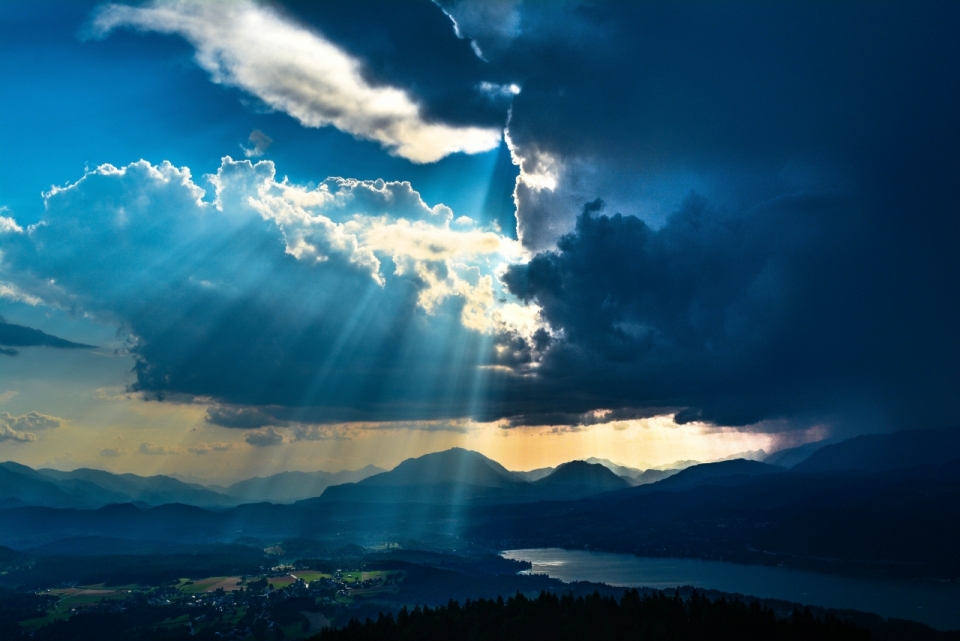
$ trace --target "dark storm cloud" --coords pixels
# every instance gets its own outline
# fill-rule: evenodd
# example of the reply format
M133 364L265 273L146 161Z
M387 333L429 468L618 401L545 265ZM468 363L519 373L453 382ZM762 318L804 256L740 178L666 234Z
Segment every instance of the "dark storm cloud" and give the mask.
M524 88L514 101L509 133L527 172L553 172L555 189L517 188L519 226L526 246L543 251L527 265L512 268L504 279L514 294L539 304L560 338L545 354L533 380L508 391L504 407L527 402L522 414L546 415L563 407L558 423L575 424L579 413L598 408L674 407L678 421L702 420L737 425L784 417L801 426L818 420L851 427L942 425L960 422L960 338L955 330L960 282L960 211L955 190L960 168L960 91L950 79L960 77L960 9L955 3L653 3L523 4L522 28L507 53L490 64L508 67ZM610 204L602 211L582 204L600 197Z
M621 421L628 421L642 419L670 413L673 408L650 407L638 408L621 407L614 410L604 409L578 413L572 412L533 412L511 416L506 422L506 427L545 426L563 426L576 428Z
M208 423L224 427L246 429L257 428L280 424L280 420L271 414L255 407L240 407L214 406L207 409L205 419Z
M482 82L509 83L509 76L478 59L467 42L455 36L448 17L431 0L360 0L346 3L337 1L311 2L287 0L280 6L304 24L312 27L362 61L364 77L370 84L399 86L410 92L423 107L425 118L452 124L503 127L509 102L492 100L477 89Z
M546 320L565 335L542 359L538 377L560 397L565 387L579 391L585 411L593 407L674 406L678 422L700 420L728 425L746 425L767 419L833 417L839 422L869 419L907 424L960 420L955 384L960 378L960 340L952 328L960 308L952 294L960 285L960 260L950 247L958 226L945 209L935 234L945 240L935 242L893 213L841 194L801 194L778 198L745 211L718 210L694 195L657 231L635 217L597 214L595 204L584 209L574 232L561 238L557 251L541 253L528 264L511 268L503 277L513 294L541 305Z
M251 432L245 435L245 441L249 444L255 447L268 447L282 444L284 441L283 435L271 427L265 429Z
M16 347L42 346L66 349L81 349L92 348L93 346L73 342L54 336L33 328L6 322L4 318L0 315L0 354L14 356L18 354Z

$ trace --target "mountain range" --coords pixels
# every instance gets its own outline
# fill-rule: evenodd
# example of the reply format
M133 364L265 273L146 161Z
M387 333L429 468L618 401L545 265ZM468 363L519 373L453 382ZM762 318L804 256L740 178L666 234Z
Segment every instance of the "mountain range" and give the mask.
M491 550L543 547L588 548L653 556L693 557L790 566L844 574L960 579L960 446L960 429L891 434L827 444L792 468L743 459L694 465L656 483L634 486L599 463L569 462L533 482L477 453L459 448L407 460L393 469L354 482L328 487L321 496L290 504L254 503L234 507L173 504L151 506L143 502L68 509L56 506L98 488L97 501L121 490L97 487L86 473L57 480L24 466L0 465L0 487L18 489L20 498L7 504L0 522L0 545L47 554L68 551L90 553L129 549L176 549L176 545L244 542L265 547L293 538L374 545L387 541L419 541L440 547L469 545ZM23 505L26 500L44 501L52 507ZM126 482L142 484L140 476Z
M87 468L65 471L50 469L35 469L13 462L0 463L0 509L29 505L59 508L94 509L113 504L131 503L142 507L178 503L188 505L221 509L254 502L290 503L319 495L330 485L357 481L385 470L371 465L356 471L326 472L285 472L266 477L255 477L227 486L205 486L162 475L145 477L132 474L118 474Z
M648 491L673 491L705 482L731 485L756 474L789 469L804 473L867 473L949 462L960 457L960 428L944 430L919 430L860 436L839 442L822 441L780 451L766 457L762 451L743 453L742 458L706 464L688 460L644 471L597 458L517 473L475 452L457 448L404 461L389 472L372 465L356 470L331 473L293 471L243 480L228 486L204 485L161 475L147 477L85 468L68 471L32 468L13 462L0 463L0 509L27 506L93 509L116 503L130 503L143 507L175 503L222 510L249 502L292 503L309 499L371 503L404 503L523 502L580 498L608 491L623 491L630 486L646 486Z
M583 497L602 492L630 487L631 483L600 464L581 461L568 462L533 480L523 473L509 471L498 463L476 452L459 448L447 450L404 461L391 471L372 476L357 482L328 487L317 500L327 502L396 503L449 503L458 504L466 502L508 503Z
M256 477L240 481L219 490L223 493L246 502L261 502L290 503L318 496L329 486L355 482L386 471L372 464L357 470L331 473L322 471L312 472L292 471L280 473L265 477Z

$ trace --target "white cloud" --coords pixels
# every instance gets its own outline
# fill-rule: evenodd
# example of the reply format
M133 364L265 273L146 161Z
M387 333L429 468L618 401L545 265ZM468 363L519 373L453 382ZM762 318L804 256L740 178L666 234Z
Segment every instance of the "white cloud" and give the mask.
M519 243L498 233L468 228L444 205L428 206L408 182L365 181L335 177L327 179L312 191L285 181L277 183L272 163L226 160L214 180L217 190L217 205L222 209L238 202L254 209L263 217L274 221L283 232L288 253L307 263L321 263L333 256L342 256L357 267L367 270L381 286L385 281L380 271L382 256L393 260L396 275L412 274L418 277L422 288L418 298L419 306L430 314L450 296L463 296L466 302L462 316L465 327L486 332L494 327L490 320L496 299L490 267L522 259L525 252Z
M34 306L41 304L43 302L39 297L27 294L14 284L0 281L0 298L4 298L13 301L25 303ZM3 256L2 251L0 253L0 260Z
M16 416L4 411L0 415L0 442L7 441L17 443L23 443L34 442L38 440L35 432L60 427L62 419L33 412L24 415ZM0 400L7 400L17 393L17 392L0 394Z
M7 412L2 412L0 415L0 426L19 431L34 431L48 429L53 429L59 427L62 419L33 412L19 416L14 416Z
M428 206L409 182L366 181L333 176L312 189L277 179L273 162L225 159L215 175L206 176L215 188L215 201L208 203L188 168L177 168L167 162L156 165L141 160L124 167L100 166L75 183L53 188L46 195L47 217L27 233L30 240L49 248L58 247L84 263L84 268L32 280L21 275L21 288L9 288L12 295L97 313L98 306L112 316L141 301L128 293L137 286L160 291L168 287L188 287L213 293L226 293L239 285L236 258L227 253L206 254L202 251L238 234L249 237L258 221L267 221L273 230L259 226L267 254L247 256L242 269L253 273L274 271L273 237L278 231L286 251L307 269L320 269L329 274L339 271L366 274L384 288L387 276L381 270L383 260L392 260L395 276L415 278L418 305L431 314L450 297L464 297L463 325L485 332L504 325L491 320L501 292L493 275L496 269L526 257L522 244L500 234L454 221L453 212L443 204ZM83 225L60 225L83 211Z
M110 4L98 9L92 20L92 33L103 38L116 28L127 27L182 36L196 48L195 60L210 74L214 82L240 88L256 96L272 108L289 114L306 127L319 127L329 125L360 138L376 141L393 153L417 163L433 162L455 152L477 153L493 149L500 143L500 129L479 127L458 127L424 121L418 104L402 89L386 86L371 86L362 77L360 63L315 32L290 22L271 10L248 1L228 2L202 2L198 0L181 0L172 2L154 2L141 7Z
M0 424L0 442L7 441L22 443L29 442L33 442L37 440L35 434L28 432L23 432L12 429L6 425Z
M0 215L0 234L9 233L23 233L23 229L16 222L13 218ZM0 208L0 212L6 211L5 208Z

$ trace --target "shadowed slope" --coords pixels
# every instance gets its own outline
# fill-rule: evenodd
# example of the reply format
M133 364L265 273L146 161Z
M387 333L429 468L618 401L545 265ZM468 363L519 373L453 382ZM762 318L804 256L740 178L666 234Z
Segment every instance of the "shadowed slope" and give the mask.
M630 483L613 472L602 464L583 461L572 461L561 465L551 474L531 484L540 489L550 489L561 490L568 494L584 495L626 488L630 487Z
M960 426L948 429L903 431L885 434L859 436L845 441L824 447L793 468L796 471L815 473L842 471L878 472L921 465L933 465L944 464L960 458Z

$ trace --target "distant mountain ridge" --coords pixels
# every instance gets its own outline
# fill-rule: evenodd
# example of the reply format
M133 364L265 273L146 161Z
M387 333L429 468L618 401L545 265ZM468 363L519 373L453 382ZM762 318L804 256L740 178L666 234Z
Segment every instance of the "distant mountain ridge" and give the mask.
M256 477L240 481L220 490L224 494L247 501L254 502L264 501L282 503L290 503L319 496L329 486L355 482L386 471L374 465L368 465L358 470L346 470L333 473L321 471L313 472L291 471L279 473L265 477Z
M319 500L325 502L396 503L413 503L526 502L578 498L612 490L630 487L631 483L620 477L603 465L581 461L568 462L531 481L524 473L512 472L496 462L476 452L459 448L452 449L405 460L392 470L365 479L356 483L333 486L326 489Z
M644 470L618 464L606 459L594 457L591 457L583 460L590 464L600 464L608 469L616 475L621 477L634 478L638 475L643 473Z
M458 448L405 460L389 471L370 465L359 470L330 473L293 471L239 481L227 487L200 485L161 475L147 477L86 468L66 472L52 469L35 469L13 462L0 463L0 511L35 505L56 508L95 509L123 502L145 507L178 503L186 505L222 509L253 502L292 503L314 499L331 502L447 504L552 501L582 498L603 493L629 491L625 484L647 491L676 491L703 484L736 485L759 474L770 474L788 469L804 474L871 473L907 470L920 466L942 466L960 459L960 427L946 429L918 430L861 436L837 442L823 441L776 452L761 462L738 459L697 465L688 460L643 471L597 458L517 473L474 451ZM750 458L760 458L761 451L743 453Z
M960 426L951 428L901 431L891 433L859 436L820 448L794 467L794 471L812 473L839 472L879 472L924 465L942 465L960 458Z
M655 467L643 470L617 464L607 459L591 457L585 462L601 464L606 467L617 475L628 480L631 485L643 485L656 482L673 475L683 469L699 463L698 461L681 461L665 466Z
M816 451L836 441L832 439L827 439L819 441L813 442L790 448L779 450L763 458L762 461L769 464L778 465L788 468L792 468L806 459Z
M49 469L35 469L13 462L0 463L0 510L26 506L42 506L56 508L96 509L113 504L133 503L142 506L156 506L176 503L200 507L227 508L250 502L290 503L319 495L330 485L358 480L384 470L369 465L361 470L330 473L287 472L267 477L248 479L224 488L218 486L208 487L162 475L146 477L128 473L116 474L107 471L85 468L68 471Z
M160 475L144 477L129 473L117 474L86 468L80 468L69 472L47 469L36 470L39 474L58 481L67 482L74 480L84 481L114 493L116 497L109 503L126 502L141 502L151 505L158 505L172 503L217 507L233 506L238 503L235 499L197 484L188 484L168 476Z

